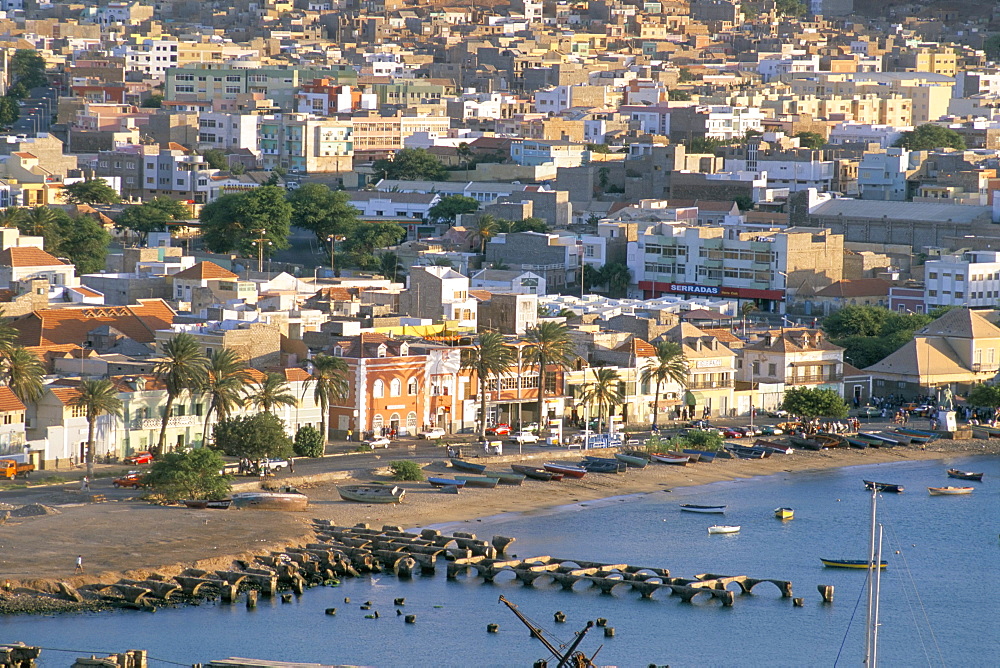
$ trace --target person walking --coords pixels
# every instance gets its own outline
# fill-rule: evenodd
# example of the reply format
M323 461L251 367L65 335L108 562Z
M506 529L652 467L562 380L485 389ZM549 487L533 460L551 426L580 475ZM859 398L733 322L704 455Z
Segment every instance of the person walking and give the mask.
M82 555L78 555L76 559L75 566L75 574L80 574L84 573L84 571Z
M294 473L294 457L289 457L288 462L289 473L292 474Z
M89 477L84 476L81 481L81 491L90 491L90 484Z
M347 442L351 442L353 434L353 430L348 428L347 432L346 437Z

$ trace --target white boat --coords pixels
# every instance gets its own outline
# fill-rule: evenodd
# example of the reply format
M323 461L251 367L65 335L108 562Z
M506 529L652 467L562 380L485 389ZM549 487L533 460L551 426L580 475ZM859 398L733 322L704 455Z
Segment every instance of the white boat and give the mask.
M975 488L971 487L961 487L948 486L944 487L928 487L929 495L958 495L971 494Z
M708 528L708 534L730 534L737 533L741 530L741 526L715 525Z
M232 507L244 509L274 510L283 511L305 511L308 505L308 496L298 493L263 492L245 492L232 494Z

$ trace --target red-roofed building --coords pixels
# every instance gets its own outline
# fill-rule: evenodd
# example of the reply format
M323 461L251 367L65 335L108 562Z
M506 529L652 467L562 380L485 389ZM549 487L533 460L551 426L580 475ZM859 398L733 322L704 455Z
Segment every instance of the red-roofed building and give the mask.
M168 277L172 285L171 292L173 299L181 305L183 310L190 310L196 313L209 306L226 304L233 301L243 301L247 303L256 303L258 294L256 284L250 281L241 281L236 274L209 261L203 261Z
M176 314L162 299L139 300L138 305L126 306L87 306L43 309L12 319L11 324L19 333L18 341L22 345L43 348L53 345L74 344L86 348L91 341L91 332L105 326L110 326L139 343L152 343L155 338L154 331L169 328Z
M0 456L23 456L26 437L26 407L9 387L3 386L0 390Z
M16 282L34 279L45 279L53 286L74 286L78 284L73 265L57 258L39 248L27 246L11 246L0 251L0 285L9 286Z

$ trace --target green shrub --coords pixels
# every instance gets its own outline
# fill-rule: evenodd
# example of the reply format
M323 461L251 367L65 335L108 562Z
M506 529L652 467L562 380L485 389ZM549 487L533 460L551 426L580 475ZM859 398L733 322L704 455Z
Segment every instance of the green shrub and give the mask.
M293 450L297 456L314 458L323 456L325 449L325 445L321 434L318 429L308 425L301 427L297 432L293 444Z
M409 460L390 461L389 466L395 480L404 481L422 481L425 477L421 468L416 462Z
M716 451L722 449L723 445L723 438L719 432L694 430L689 432L679 439L683 442L687 444L682 447L708 451Z

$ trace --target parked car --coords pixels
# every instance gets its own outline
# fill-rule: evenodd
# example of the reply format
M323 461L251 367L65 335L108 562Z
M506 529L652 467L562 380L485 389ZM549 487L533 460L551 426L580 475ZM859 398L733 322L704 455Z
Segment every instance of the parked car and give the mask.
M780 435L784 433L784 430L777 426L771 425L765 425L760 428L763 435Z
M784 410L774 410L768 412L767 415L772 418L785 418L789 416L788 412Z
M137 471L129 471L128 473L118 478L113 479L113 486L116 488L127 488L138 489L144 486L142 481L144 473Z
M757 436L763 433L760 427L755 425L744 426L739 428L743 430L746 436Z
M858 417L872 418L877 417L881 417L881 409L871 406L867 406L860 408L857 412Z
M745 434L737 428L726 428L722 430L722 435L726 438L743 438Z
M263 459L260 463L260 467L267 471L272 472L276 471L280 469L289 467L289 462L284 459Z
M494 436L504 436L508 435L512 433L512 429L509 425L505 423L501 423L486 429L486 434Z
M146 451L141 451L124 459L124 463L134 465L151 463L154 458L150 452Z
M439 438L443 438L446 434L445 430L438 427L434 427L434 428L418 433L418 438L428 440L435 440Z
M367 446L369 449L374 450L378 448L388 448L391 443L390 439L383 437L378 437L364 442L363 441L363 445Z
M537 435L531 432L525 431L519 431L511 436L511 440L520 444L531 443L537 443L539 439Z
M531 422L522 426L521 430L524 431L535 433L537 434L539 430L539 424L536 422Z

